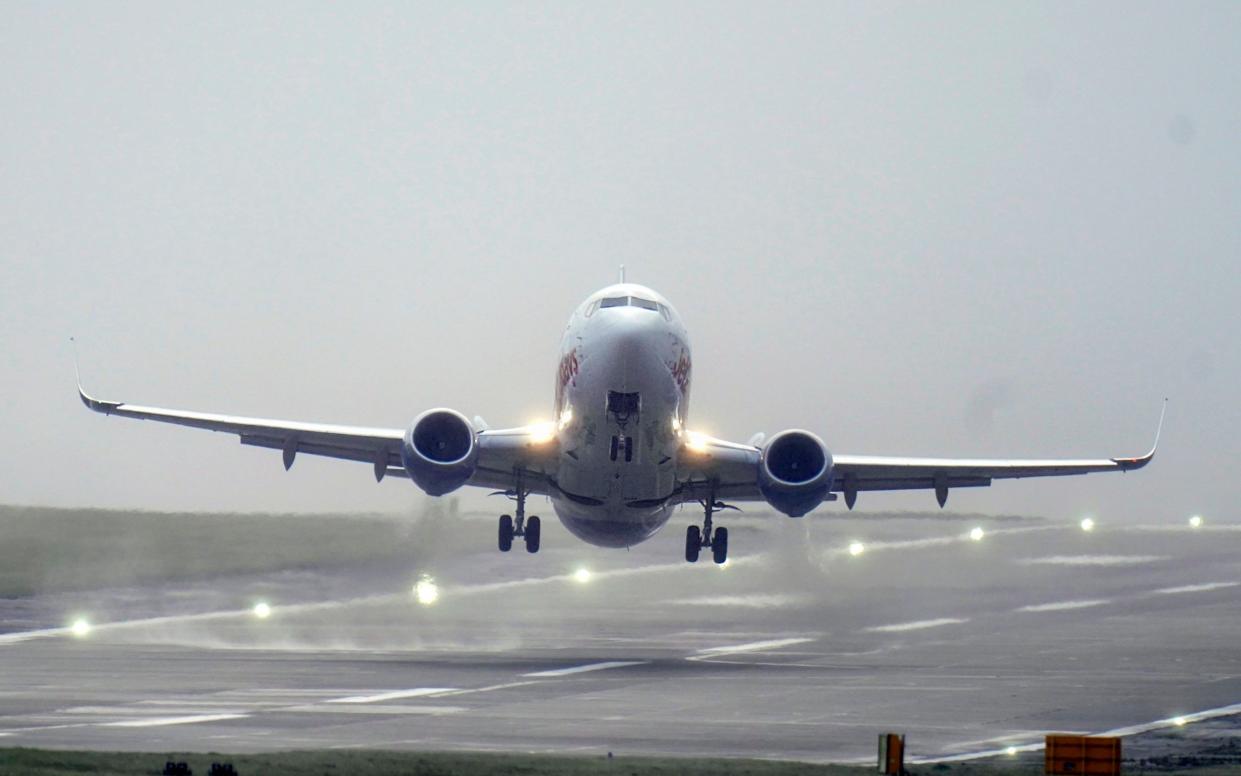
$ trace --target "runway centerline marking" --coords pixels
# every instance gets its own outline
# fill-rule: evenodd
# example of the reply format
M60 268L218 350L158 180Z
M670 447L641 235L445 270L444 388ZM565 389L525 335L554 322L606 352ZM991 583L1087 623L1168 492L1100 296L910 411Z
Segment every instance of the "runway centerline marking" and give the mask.
M1167 560L1169 556L1151 555L1056 555L1040 557L1018 559L1017 562L1023 565L1047 565L1084 566L1088 567L1099 566L1109 567L1116 566L1144 565Z
M1072 610L1093 607L1111 603L1110 599L1091 599L1087 600L1074 600L1027 605L1013 611L1028 613Z
M99 727L150 727L189 724L201 723L246 718L250 716L249 714L206 714L204 715L197 715L174 717L166 717L150 719L128 720L103 723L98 723Z
M430 696L435 698L454 697L461 695L487 692L524 686L537 684L540 682L534 681L520 681L474 688L470 688L448 691Z
M439 688L429 687L404 690L389 691L370 695L361 695L330 699L322 702L336 704L361 704L408 698L436 695L453 692L458 688Z
M713 647L698 650L698 655L687 659L694 660L709 659L715 657L740 653L769 651L789 646L811 642L814 638L802 637L760 641L727 646Z
M1165 588L1154 590L1152 594L1163 595L1170 595L1209 591L1234 587L1241 583L1235 582L1218 582L1186 585L1182 586Z
M581 673L645 664L649 661L610 661L558 669L548 670L523 674L524 677L557 677Z
M876 626L866 628L866 632L885 633L906 632L966 623L969 619L963 618L944 617L940 618Z

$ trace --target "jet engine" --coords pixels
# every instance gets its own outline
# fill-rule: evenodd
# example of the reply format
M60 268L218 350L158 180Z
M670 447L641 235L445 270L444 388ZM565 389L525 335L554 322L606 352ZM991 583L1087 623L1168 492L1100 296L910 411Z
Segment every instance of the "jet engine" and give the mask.
M800 517L814 509L828 497L832 482L833 459L830 452L816 435L802 430L789 430L778 433L767 442L761 453L758 479L761 492L769 504L777 510L791 517Z
M464 416L450 409L433 409L422 413L406 431L401 448L402 462L411 479L426 493L433 496L443 495L464 485L477 468L478 448L475 429Z

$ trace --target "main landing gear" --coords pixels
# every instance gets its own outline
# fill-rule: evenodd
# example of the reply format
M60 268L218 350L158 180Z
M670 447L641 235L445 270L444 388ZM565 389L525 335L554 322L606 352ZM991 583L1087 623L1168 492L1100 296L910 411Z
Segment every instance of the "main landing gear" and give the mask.
M509 552L512 548L514 537L524 538L527 552L532 553L538 552L540 544L541 526L541 519L537 516L525 517L525 500L528 492L519 485L514 491L504 493L516 501L516 518L510 515L502 515L499 520L498 539L498 546L501 552Z
M686 530L685 560L691 563L697 562L702 548L711 548L713 561L718 565L727 562L728 548L728 531L726 527L713 528L712 523L713 513L720 510L737 508L714 499L713 493L700 502L704 508L704 522L702 527L691 525Z

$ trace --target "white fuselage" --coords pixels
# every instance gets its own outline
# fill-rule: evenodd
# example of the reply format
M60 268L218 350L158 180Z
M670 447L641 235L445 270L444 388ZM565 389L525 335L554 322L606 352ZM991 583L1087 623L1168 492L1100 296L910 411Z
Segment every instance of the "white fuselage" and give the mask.
M556 513L569 531L586 542L605 547L627 547L649 538L668 520L675 504L677 458L686 419L692 363L687 333L676 311L655 291L633 284L618 284L595 293L579 306L569 321L562 343L556 386L555 412L560 453L554 477L558 490L551 495Z

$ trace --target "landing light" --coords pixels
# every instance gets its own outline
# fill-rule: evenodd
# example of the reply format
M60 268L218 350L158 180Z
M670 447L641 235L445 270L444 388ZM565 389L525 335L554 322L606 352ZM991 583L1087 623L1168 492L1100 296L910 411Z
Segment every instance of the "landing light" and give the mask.
M1018 752L1017 746L1008 746L1005 751L1007 755L1011 756L1015 756Z
M438 586L432 578L424 575L414 586L413 593L419 603L425 605L433 605L438 599L439 595Z
M848 550L849 554L854 557L862 555L865 551L865 545L859 541L854 541L849 545Z
M1085 517L1080 522L1081 529L1086 532L1090 532L1094 530L1095 526L1095 520L1090 517Z
M688 431L687 433L686 448L695 453L703 453L707 452L709 445L706 437L698 432Z
M543 422L529 424L528 429L530 442L534 444L544 444L552 440L555 436L555 425L551 423Z
M1185 717L1179 716L1172 719L1173 724L1179 727L1186 725L1188 721Z
M1203 517L1199 515L1195 515L1189 518L1189 523L1190 527L1195 528L1200 528L1203 524Z
M974 527L969 534L969 538L974 541L981 541L985 536L985 530L981 527Z
M272 611L271 606L265 602L259 602L253 606L253 614L260 619L266 619L271 615Z
M591 580L592 576L591 572L586 567L579 567L574 573L573 577L575 581L581 584L587 583Z
M76 637L81 638L89 635L92 629L90 623L84 618L77 618L72 624L70 629L72 634Z

